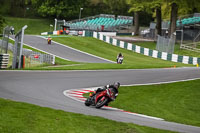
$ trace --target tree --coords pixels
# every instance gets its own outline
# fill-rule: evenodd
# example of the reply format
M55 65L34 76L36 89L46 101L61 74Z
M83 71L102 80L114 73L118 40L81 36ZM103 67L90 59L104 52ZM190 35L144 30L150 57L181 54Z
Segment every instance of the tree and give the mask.
M158 35L161 35L162 29L162 11L161 13L162 9L161 11L162 0L153 0L151 3L150 1L151 5L150 4L151 8L155 9L156 15L156 30Z
M32 3L33 5L36 9L39 15L43 16L44 17L53 17L60 18L73 19L77 19L79 15L80 8L84 8L85 6L89 5L89 0L55 0L44 0L46 1L38 0L32 0Z
M9 15L14 16L20 16L23 17L21 16L25 17L26 15L27 5L32 1L28 0L10 0L10 10Z
M168 4L166 5L169 5L171 9L170 18L170 25L168 34L169 38L176 30L176 24L178 13L178 4L176 4L181 2L178 0L166 0L164 1Z
M118 15L127 14L128 12L128 7L127 9L128 5L125 0L103 0L103 4L104 3L108 6L108 10L106 11L112 14Z
M178 14L181 15L179 14L184 15L190 13L194 13L194 9L198 10L196 11L200 10L200 1L192 0L165 0L168 4L169 6L170 4L171 10L170 21L169 36L171 36L176 30L176 23L178 15Z
M178 12L178 6L176 2L173 2L171 5L171 14L170 23L169 36L171 36L176 30L176 24Z
M129 12L134 12L134 24L135 28L134 29L134 33L135 35L139 35L139 12L143 11L145 7L145 3L146 4L144 1L140 0L127 0L127 4L131 5L130 6Z

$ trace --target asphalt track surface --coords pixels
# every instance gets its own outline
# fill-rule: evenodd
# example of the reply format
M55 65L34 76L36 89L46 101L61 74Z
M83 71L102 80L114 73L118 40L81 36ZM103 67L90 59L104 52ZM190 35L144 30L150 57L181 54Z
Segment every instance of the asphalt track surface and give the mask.
M200 68L179 68L171 69L154 69L132 70L110 70L88 71L0 71L0 97L34 104L46 107L57 109L65 110L65 111L78 113L95 116L98 116L121 122L128 122L151 127L163 129L180 132L195 133L200 133L200 127L191 126L177 123L158 120L143 117L132 115L117 111L113 110L105 109L96 109L91 107L87 107L82 103L69 98L63 95L63 91L71 89L86 88L92 87L101 86L112 83L115 81L120 81L122 85L140 84L153 83L165 82L191 79L200 78Z
M47 39L45 39L39 36L31 35L25 35L24 38L24 43L30 46L41 50L60 57L68 60L77 62L92 63L113 63L113 62L96 56L85 53L61 44L52 41L51 45L48 45L47 43ZM14 39L14 36L12 36L10 37Z

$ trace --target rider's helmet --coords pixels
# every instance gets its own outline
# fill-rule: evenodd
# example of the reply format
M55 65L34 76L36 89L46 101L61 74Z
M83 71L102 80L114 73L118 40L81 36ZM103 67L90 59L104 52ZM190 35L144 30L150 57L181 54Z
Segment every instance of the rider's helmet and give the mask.
M116 82L113 84L116 89L118 89L120 87L120 83L118 82Z

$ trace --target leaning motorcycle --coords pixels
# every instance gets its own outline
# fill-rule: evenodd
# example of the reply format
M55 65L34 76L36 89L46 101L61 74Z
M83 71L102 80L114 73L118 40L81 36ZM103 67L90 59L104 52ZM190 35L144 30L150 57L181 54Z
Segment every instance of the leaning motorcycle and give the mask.
M104 105L108 105L109 102L114 100L115 98L114 92L113 92L111 88L109 88L105 90L97 93L96 92L93 92L97 94L93 95L90 96L90 97L86 99L85 104L87 106L91 106L89 105L94 106L97 108L100 108L104 106Z

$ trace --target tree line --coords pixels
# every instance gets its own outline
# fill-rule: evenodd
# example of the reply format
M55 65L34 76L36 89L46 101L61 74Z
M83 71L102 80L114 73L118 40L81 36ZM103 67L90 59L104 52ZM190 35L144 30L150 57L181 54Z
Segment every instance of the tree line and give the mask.
M127 3L132 6L130 6L129 12L134 12L134 23L136 27L135 30L135 34L139 34L139 18L140 12L145 10L148 12L152 12L152 14L155 14L155 17L157 34L161 35L161 31L162 27L161 27L163 18L164 19L166 19L170 20L169 36L176 31L176 22L178 18L178 16L189 14L192 14L196 12L200 12L200 1L192 0L127 0Z
M200 1L194 0L1 0L0 9L0 14L5 15L16 17L37 17L50 18L48 19L55 18L69 20L78 19L79 14L80 12L80 8L83 8L82 17L86 17L101 14L125 15L132 16L134 17L135 33L136 35L139 34L139 28L140 24L148 26L151 21L155 21L157 25L156 28L158 34L161 34L161 24L163 19L170 20L170 25L169 34L173 33L176 28L176 23L178 16L182 15L191 14L195 12L200 12ZM0 15L0 26L4 21Z

